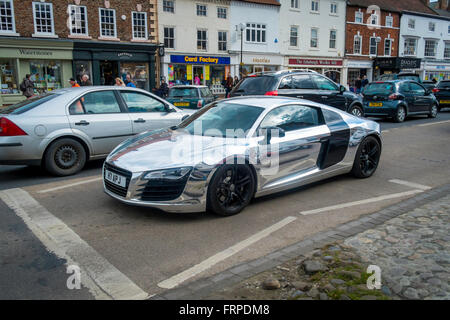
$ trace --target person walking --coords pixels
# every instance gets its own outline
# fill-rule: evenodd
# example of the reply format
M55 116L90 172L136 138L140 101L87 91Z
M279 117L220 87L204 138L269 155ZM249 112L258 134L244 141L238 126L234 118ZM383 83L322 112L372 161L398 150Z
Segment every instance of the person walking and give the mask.
M20 89L25 97L28 99L34 96L34 84L32 80L31 79L30 80L31 76L30 74L26 74L26 77L25 77L20 85Z
M361 92L362 82L360 77L358 77L355 82L355 87L357 95L358 94Z
M224 97L228 98L230 92L233 88L233 78L230 76L228 76L226 83L226 96Z
M159 96L163 98L165 98L167 97L169 92L169 88L167 84L164 79L161 79L161 84L159 90Z
M363 89L369 82L369 80L368 80L366 75L364 75L361 83L361 89Z
M196 85L200 85L200 79L198 75L196 73L194 80L194 84Z
M233 88L234 87L238 84L239 80L239 79L236 75L234 78Z
M126 86L124 82L121 78L117 77L115 80L115 86L120 86L124 87Z
M92 86L92 82L89 80L89 76L87 74L83 74L81 78L81 82L80 85L83 86Z
M72 89L74 87L80 87L80 86L74 78L70 78L69 81L71 85Z
M136 88L136 86L132 80L131 78L131 74L129 73L128 72L126 76L126 80L125 82L127 87L131 87Z

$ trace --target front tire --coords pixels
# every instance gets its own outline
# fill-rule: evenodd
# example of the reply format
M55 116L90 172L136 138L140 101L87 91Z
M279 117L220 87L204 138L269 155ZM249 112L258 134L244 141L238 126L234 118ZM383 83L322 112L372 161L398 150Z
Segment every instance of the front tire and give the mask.
M428 116L430 118L436 118L437 114L439 111L438 107L437 107L434 103L430 109L430 112Z
M360 178L367 178L373 175L376 170L377 169L381 153L381 148L380 144L376 138L372 136L368 136L361 142L355 157L353 167L351 172L355 177Z
M364 113L362 108L359 106L355 105L350 108L349 113L355 116L360 117L364 117Z
M233 164L231 165L224 165L217 169L217 171L209 184L207 199L207 208L215 214L222 216L229 216L234 215L242 211L250 202L254 195L256 182L252 169L247 165Z
M86 152L83 146L76 140L69 138L63 138L52 143L47 150L44 156L44 164L47 171L56 176L67 176L75 174L82 170L86 162Z
M398 123L403 122L406 118L406 108L403 106L399 106L397 109L396 113L394 117L394 121Z

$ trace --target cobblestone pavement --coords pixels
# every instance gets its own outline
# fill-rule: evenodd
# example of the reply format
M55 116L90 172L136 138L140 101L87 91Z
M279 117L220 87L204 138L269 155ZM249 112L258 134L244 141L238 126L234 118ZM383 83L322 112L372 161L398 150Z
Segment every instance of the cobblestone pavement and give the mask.
M355 249L364 261L371 264L378 265L381 269L382 282L387 284L395 294L408 299L450 299L450 196L447 196L390 220L375 228L367 230L345 240L345 244Z

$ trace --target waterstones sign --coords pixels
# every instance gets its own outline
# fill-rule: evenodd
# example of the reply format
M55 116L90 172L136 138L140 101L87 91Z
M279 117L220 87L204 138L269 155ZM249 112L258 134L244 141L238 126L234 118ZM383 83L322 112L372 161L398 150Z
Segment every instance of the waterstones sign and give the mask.
M53 56L53 52L51 51L35 49L19 49L19 54L23 56L41 56L39 57L46 56Z

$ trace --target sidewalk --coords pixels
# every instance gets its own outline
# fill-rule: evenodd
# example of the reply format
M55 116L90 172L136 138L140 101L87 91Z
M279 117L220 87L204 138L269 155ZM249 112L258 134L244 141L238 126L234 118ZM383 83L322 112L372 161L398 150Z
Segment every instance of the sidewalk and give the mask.
M167 292L152 299L228 299L251 300L276 299L321 300L338 299L342 300L407 299L431 299L450 300L450 184L421 194L375 213L367 215L328 231L317 234L312 237L253 261L242 264L207 279L198 280ZM381 268L381 289L368 290L366 282L369 276L366 272L368 265L375 265Z

